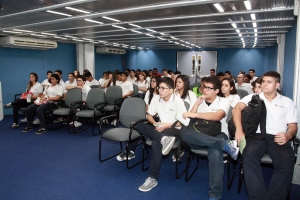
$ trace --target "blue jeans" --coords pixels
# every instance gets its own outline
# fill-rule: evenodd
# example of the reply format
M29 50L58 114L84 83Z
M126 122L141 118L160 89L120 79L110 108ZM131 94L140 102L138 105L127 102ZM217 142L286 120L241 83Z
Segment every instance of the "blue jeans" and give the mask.
M267 134L267 139L265 140L261 139L261 134L256 134L256 137L246 139L246 146L243 152L243 164L246 187L248 193L249 199L269 199L273 200L282 199L286 199L290 189L292 180L295 160L295 156L290 143L287 143L283 145L278 145L274 140L274 136ZM273 172L268 189L266 189L263 176L260 165L261 157L266 153L271 157L274 169Z
M200 132L195 131L192 127L183 127L180 133L182 140L186 142L192 149L199 149L199 147L207 147L209 164L209 197L214 198L221 199L222 196L223 184L224 165L223 160L223 153L224 146L228 138L226 134L221 132L221 133L215 136L210 136Z
M151 159L149 169L149 177L153 178L157 180L159 176L160 169L162 157L162 145L160 141L163 136L172 136L176 137L176 135L178 140L179 138L179 134L180 130L175 128L173 133L170 129L168 129L161 133L155 130L155 126L143 123L139 123L136 127L136 130L141 134L149 137L152 138L152 142Z

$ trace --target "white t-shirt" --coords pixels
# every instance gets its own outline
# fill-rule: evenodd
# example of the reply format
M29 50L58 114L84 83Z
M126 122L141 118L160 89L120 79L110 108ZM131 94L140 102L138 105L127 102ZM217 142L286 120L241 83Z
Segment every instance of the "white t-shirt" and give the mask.
M50 85L49 79L46 79L40 84L45 85L47 86L44 86L44 89L46 89L48 85Z
M64 83L65 82L61 79L60 78L60 83L59 84L63 85Z
M185 99L183 100L188 103L189 103L190 106L188 111L190 111L193 107L196 101L197 101L197 97L194 92L193 92L190 90L189 90ZM179 97L180 97L179 91L178 91L174 94Z
M54 97L58 96L56 95L62 96L63 94L63 90L64 92L63 86L59 84L58 84L54 86L51 85L46 88L43 94L51 98Z
M146 79L149 84L151 82L151 78L149 77L146 78Z
M35 85L34 85L30 88L29 92L33 93L32 97L33 96L38 96L38 94L43 93L43 88L42 84L41 84L37 82L36 81Z
M103 85L107 82L105 81L108 81L108 79L100 78L99 81L100 86L103 87L105 86Z
M241 87L240 85L239 87L238 83L235 83L236 90L237 89L242 89L247 91L249 93L247 94L252 94L253 93L251 84L247 83L242 83Z
M250 80L250 83L254 82L258 77L254 76L253 79Z
M233 109L238 102L239 102L240 98L240 96L236 94L232 95L231 93L228 97L224 97L227 98L229 100L230 104L230 105Z
M137 81L136 83L138 87L145 88L147 89L148 87L148 81L147 83L145 79L143 82ZM138 93L143 94L145 94L145 91L138 90Z
M266 124L266 128L267 134L270 134L275 135L280 132L282 132L286 133L287 129L287 124L293 123L297 123L298 121L298 117L296 109L293 102L290 98L283 96L278 93L276 97L270 102L266 99L263 92L259 94L260 98L264 100L266 107L267 111ZM239 101L247 105L251 101L252 97L255 94L250 94L245 97ZM258 126L257 133L261 133L260 128L260 126Z
M182 99L178 97L173 94L172 93L170 99L166 102L161 98L158 95L153 97L149 106L147 113L152 116L153 116L156 114L158 114L159 118L160 118L161 122L169 123L173 123L176 121L175 116L177 112L182 113L186 112L186 108ZM180 127L175 127L178 128Z
M77 86L77 83L75 79L74 80L71 84L69 81L66 81L63 87L64 89L64 93L66 93L67 92L66 87L69 86Z
M146 105L149 105L149 101L150 91L148 90L145 95L144 102L145 100ZM153 95L152 99L154 96L160 96L157 94L153 94ZM151 100L151 102L152 102L152 101Z
M170 77L171 79L171 75L168 74L167 76L162 75L161 78L166 77Z
M82 101L86 101L86 100L88 93L91 89L91 87L89 85L85 84L84 85L82 88Z
M86 81L85 85L86 84L90 86L95 85L99 85L99 82L95 79L91 80L93 81Z
M228 129L228 125L226 121L228 112L229 112L230 107L230 103L228 99L219 97L220 96L216 96L215 100L208 106L206 102L204 100L199 106L197 112L199 113L216 112L219 110L223 110L224 111L226 115L220 120L221 124L221 132L225 133L229 138Z
M133 93L133 84L131 82L127 81L126 82L122 82L120 86L122 89L122 96L126 95L127 94L132 91Z
M136 84L137 77L136 79L136 77L132 78L130 77L132 76L128 76L127 79L127 81L131 82L132 84Z

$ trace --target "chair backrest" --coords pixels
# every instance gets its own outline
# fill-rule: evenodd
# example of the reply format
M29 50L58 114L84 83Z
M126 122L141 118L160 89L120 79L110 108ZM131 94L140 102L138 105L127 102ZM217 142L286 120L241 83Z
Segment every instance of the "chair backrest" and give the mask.
M91 85L90 88L101 88L100 85Z
M232 111L233 107L231 105L227 115L226 123L228 123L232 117Z
M120 110L119 117L121 124L128 128L129 128L131 123L142 119L146 119L146 105L143 99L134 97L130 98L127 98L124 100Z
M115 102L113 102L117 99L123 98L122 97L122 88L119 86L109 86L106 91L105 98L106 104L113 105L114 105Z
M240 100L241 99L249 94L248 93L246 90L240 89L235 89L237 90L237 94L240 96Z
M68 90L66 94L65 101L65 105L66 107L70 107L71 103L77 101L82 101L82 91L78 88L75 88Z
M133 96L138 95L138 86L137 85L133 83Z
M86 105L87 109L94 109L94 105L101 102L105 102L105 93L103 89L99 88L94 88L92 89L88 92L88 94L86 100ZM100 109L102 109L105 105L103 104Z
M189 110L190 106L190 104L188 102L184 101L185 106L187 111Z

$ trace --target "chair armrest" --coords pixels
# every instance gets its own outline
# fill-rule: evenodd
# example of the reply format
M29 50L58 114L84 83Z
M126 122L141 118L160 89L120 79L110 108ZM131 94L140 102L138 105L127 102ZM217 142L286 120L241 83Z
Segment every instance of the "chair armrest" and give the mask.
M22 95L22 93L20 94L15 94L14 96L14 100L15 100L19 99L17 97Z
M130 129L135 129L136 125L142 122L145 122L149 120L146 119L142 119L140 120L136 121L138 122L132 122L130 125Z
M100 123L102 123L102 121L108 119L113 119L111 118L115 119L113 118L119 118L119 116L117 115L109 115L105 116L99 119Z
M120 99L116 99L114 100L115 104L116 105L117 105L123 102L124 100L124 98L118 98Z
M96 103L94 106L95 111L96 110L99 110L99 108L97 108L101 105L103 105L104 108L105 102L99 102L101 103ZM102 109L102 108L101 107L101 109Z
M72 102L71 105L71 106L76 108L80 107L83 103L83 101L74 101L76 102Z

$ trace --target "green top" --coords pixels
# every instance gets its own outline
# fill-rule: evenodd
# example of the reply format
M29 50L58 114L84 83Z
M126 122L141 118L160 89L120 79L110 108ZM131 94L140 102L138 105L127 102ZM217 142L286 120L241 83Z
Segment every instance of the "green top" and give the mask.
M204 94L199 92L199 87L194 87L192 90L196 95L198 97L203 95Z

